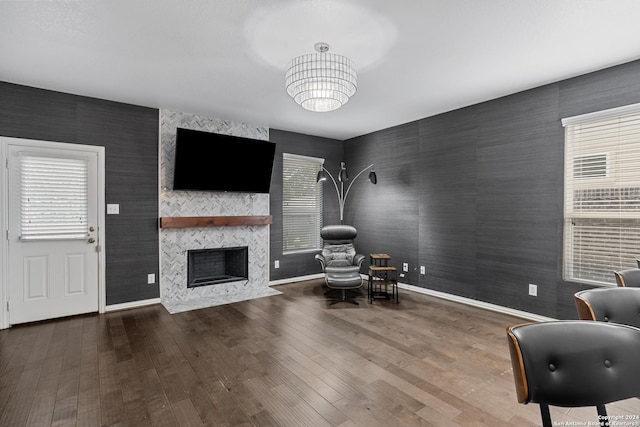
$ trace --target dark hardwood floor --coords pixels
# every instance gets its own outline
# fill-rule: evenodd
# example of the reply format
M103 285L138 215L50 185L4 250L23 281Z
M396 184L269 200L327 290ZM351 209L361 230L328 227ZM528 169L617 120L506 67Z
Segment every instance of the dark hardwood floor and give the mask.
M524 320L401 290L399 305L379 300L370 306L362 296L359 307L342 303L329 307L323 295L322 280L278 286L283 295L171 315L160 305L100 315L83 316L15 327L0 332L0 426L100 426L192 426L207 425L234 426L540 426L538 405L519 405L516 400L505 331L506 327ZM552 409L552 418L557 426L572 421L580 423L597 422L596 408ZM609 415L640 415L640 400L632 399L608 405Z

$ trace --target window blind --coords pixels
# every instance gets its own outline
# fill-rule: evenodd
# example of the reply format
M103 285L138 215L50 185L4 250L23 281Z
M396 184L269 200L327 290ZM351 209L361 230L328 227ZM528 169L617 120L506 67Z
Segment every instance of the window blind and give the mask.
M322 225L322 185L316 182L317 174L322 169L323 159L283 153L283 253L319 250L321 246L320 229Z
M565 190L564 213L564 279L599 284L615 284L614 270L638 267L635 259L640 257L640 108L604 112L600 115L596 114L564 120L565 130Z
M23 155L20 159L20 194L21 240L50 239L82 239L86 237L88 222L88 165L86 160L64 158L42 157Z

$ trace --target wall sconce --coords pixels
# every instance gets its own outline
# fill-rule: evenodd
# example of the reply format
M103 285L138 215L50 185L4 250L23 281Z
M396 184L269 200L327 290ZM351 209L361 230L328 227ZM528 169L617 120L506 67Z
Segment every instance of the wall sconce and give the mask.
M338 197L340 214L340 223L343 224L344 222L343 216L345 203L350 190L353 184L362 174L368 170L370 170L368 177L372 184L377 184L377 176L374 167L374 163L361 170L349 184L345 190L344 185L349 180L345 162L341 162L337 181L323 165L317 175L317 182L326 181L329 177L334 185ZM339 181L340 186L337 185Z

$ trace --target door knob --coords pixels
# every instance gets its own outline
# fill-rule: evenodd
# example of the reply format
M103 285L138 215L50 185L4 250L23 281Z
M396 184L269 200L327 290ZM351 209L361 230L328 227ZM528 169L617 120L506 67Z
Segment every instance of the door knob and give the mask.
M92 237L88 239L88 243L93 243L95 242L95 238Z
M91 226L89 228L90 233L91 232L95 231L95 227Z

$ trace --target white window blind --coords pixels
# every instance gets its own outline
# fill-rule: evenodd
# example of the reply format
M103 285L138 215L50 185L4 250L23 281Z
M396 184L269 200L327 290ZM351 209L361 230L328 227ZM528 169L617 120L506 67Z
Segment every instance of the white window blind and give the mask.
M563 120L565 131L564 279L599 284L615 284L614 270L638 267L635 259L640 257L640 108L624 108Z
M575 156L573 160L573 177L577 179L584 178L589 179L587 178L607 177L607 169L608 159L606 154L596 155Z
M313 251L321 248L320 229L322 225L322 185L316 182L317 174L321 169L324 159L295 155L283 153L283 253L307 251Z
M47 239L82 239L86 237L88 224L88 165L86 160L64 158L42 157L23 155L20 158L20 194L21 232L20 239L24 240Z

